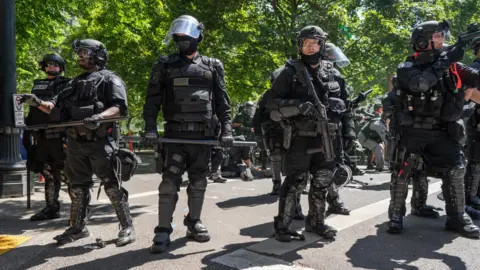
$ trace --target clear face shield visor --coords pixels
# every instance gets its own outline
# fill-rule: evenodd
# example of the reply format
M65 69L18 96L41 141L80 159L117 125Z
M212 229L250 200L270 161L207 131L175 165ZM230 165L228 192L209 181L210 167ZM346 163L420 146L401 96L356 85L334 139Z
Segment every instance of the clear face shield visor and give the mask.
M333 44L331 43L327 43L326 45L325 60L332 62L341 68L347 67L350 63L349 59L346 56L342 51L342 50Z
M177 19L173 21L168 32L167 33L164 40L164 44L168 44L172 40L172 36L176 34L189 36L193 38L198 38L200 35L203 28L203 25L192 21L187 19Z

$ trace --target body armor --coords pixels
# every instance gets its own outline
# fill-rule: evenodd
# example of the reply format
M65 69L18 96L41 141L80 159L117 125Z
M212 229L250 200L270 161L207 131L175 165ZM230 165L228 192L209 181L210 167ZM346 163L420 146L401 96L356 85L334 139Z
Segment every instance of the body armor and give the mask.
M398 88L396 94L401 100L398 118L399 124L403 126L410 126L414 128L429 129L437 128L446 122L454 122L461 118L463 111L463 107L464 103L463 96L452 89L457 89L457 79L452 67L446 71L443 76L433 88L424 93L415 93L409 90L408 86L404 85L398 81ZM415 65L413 58L406 61L411 61ZM429 67L429 65L425 65L425 69ZM403 65L410 62L404 62ZM421 70L423 67L419 66Z
M37 80L34 81L34 85L32 90L32 94L35 94L39 98L45 101L48 101L62 90L64 86L70 79L60 76L52 80L47 79ZM48 114L43 112L39 109L35 107L31 107L30 112L28 124L31 125L38 125L52 123L58 123L61 119L54 114Z
M107 77L115 74L114 72L107 70L103 70L80 76L71 81L71 83L65 87L65 94L68 95L66 107L69 119L75 121L83 120L88 117L101 113L105 110L105 94L107 83ZM87 140L93 140L98 138L102 138L108 135L108 130L112 127L113 123L104 123L96 130L92 131L88 129L83 125L70 128L67 131L68 136L72 137L75 139L85 138Z
M163 112L164 118L167 122L165 125L165 131L183 136L187 133L208 137L214 137L218 121L214 115L213 98L214 76L216 76L213 65L217 60L202 56L200 61L187 64L177 56L172 56L163 60L163 64L167 66L166 70L165 79L166 84L165 99L163 106ZM158 80L162 77L158 73Z
M341 88L338 82L335 78L335 70L332 63L327 61L320 61L320 67L316 70L317 74L312 76L312 81L316 89L323 89L322 93L317 93L321 102L329 108L329 98L341 98ZM316 130L317 126L314 120L302 115L292 117L293 126L297 132L298 135L303 136L309 136L310 133L312 137L317 137ZM292 82L292 89L291 98L300 99L300 102L305 102L309 101L313 103L315 102L309 93L307 84L301 81L298 75L294 74ZM295 65L305 65L301 60L289 60L285 66L298 70ZM338 117L332 117L335 113L330 110L326 110L330 119L334 119ZM338 129L338 126L332 128Z

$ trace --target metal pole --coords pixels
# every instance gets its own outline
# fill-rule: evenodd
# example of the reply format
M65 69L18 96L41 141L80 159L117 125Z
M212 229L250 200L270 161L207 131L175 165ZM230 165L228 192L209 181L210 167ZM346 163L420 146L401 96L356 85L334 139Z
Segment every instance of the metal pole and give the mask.
M21 128L15 127L13 101L13 94L16 93L16 62L15 39L15 4L14 0L1 0L0 4L0 50L1 54L0 59L0 157L0 197L25 196L28 191L26 189L27 185L26 169L25 162L22 161L20 151L20 138Z

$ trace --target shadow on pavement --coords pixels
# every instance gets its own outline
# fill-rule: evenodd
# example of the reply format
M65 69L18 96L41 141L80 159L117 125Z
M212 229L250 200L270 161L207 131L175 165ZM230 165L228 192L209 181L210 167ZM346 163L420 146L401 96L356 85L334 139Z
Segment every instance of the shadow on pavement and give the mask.
M458 257L442 253L438 251L447 244L451 244L458 235L453 233L433 229L429 222L422 222L426 219L419 219L414 228L410 224L401 235L393 235L386 232L386 221L382 224L376 225L377 230L377 234L358 239L346 254L353 267L357 267L369 269L420 269L415 266L407 265L420 259L435 260L441 261L450 269L462 270L466 268L465 263ZM415 217L408 216L407 219Z
M227 209L244 206L255 207L255 206L269 204L276 203L278 199L278 196L275 196L267 194L263 194L261 195L252 196L244 197L239 197L230 199L222 202L217 202L217 206L223 209Z

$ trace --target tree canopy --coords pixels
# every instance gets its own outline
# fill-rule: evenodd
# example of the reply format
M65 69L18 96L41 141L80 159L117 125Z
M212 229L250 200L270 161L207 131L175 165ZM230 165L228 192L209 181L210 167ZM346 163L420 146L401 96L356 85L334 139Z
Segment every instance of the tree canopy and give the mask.
M162 44L171 22L177 17L184 14L192 15L205 25L204 39L198 47L201 53L221 60L225 66L228 91L234 106L249 100L256 100L269 86L270 74L288 59L297 57L296 32L306 25L318 25L329 34L329 40L342 49L350 60L352 64L341 71L356 93L372 87L377 95L386 91L389 77L394 73L396 68L412 51L409 39L412 28L418 23L429 20L450 20L453 26L452 33L454 37L464 31L469 23L479 21L480 1L476 0L271 0L122 0L82 0L70 1L62 0L52 1L16 0L17 83L19 92L30 92L33 80L46 75L38 69L37 61L46 53L57 52L67 60L66 76L73 77L80 72L72 55L71 42L77 38L90 38L98 40L105 44L109 52L108 68L120 74L128 87L129 109L133 125L139 129L143 128L142 112L149 72L154 61L160 56L176 52L174 46Z

